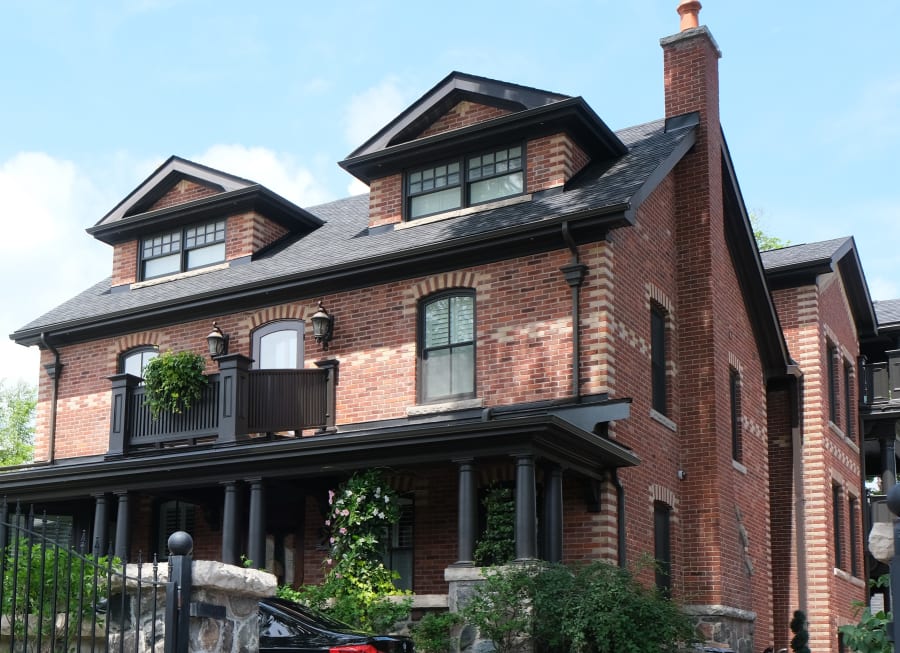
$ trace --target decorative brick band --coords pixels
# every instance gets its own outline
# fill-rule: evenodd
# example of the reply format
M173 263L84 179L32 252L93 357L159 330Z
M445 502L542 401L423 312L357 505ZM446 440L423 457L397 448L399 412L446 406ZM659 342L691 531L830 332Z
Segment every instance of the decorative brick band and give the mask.
M126 335L126 336L119 338L116 342L117 351L124 352L139 347L151 346L156 347L164 340L163 334L157 331L146 331Z
M283 304L262 309L252 314L248 318L249 331L268 323L280 320L294 319L299 320L305 319L307 314L311 315L315 308L305 307L299 304L294 303L290 304Z
M478 275L471 271L456 271L436 275L427 278L413 285L411 291L413 300L416 300L439 291L455 288L475 288L478 284Z

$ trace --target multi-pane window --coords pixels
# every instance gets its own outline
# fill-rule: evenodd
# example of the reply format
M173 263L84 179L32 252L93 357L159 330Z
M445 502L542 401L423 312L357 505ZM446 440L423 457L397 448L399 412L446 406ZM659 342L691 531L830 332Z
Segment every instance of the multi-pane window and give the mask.
M475 387L475 298L471 290L438 295L428 299L421 305L419 334L419 397L421 402L429 402L474 397Z
M859 577L860 573L860 566L859 553L857 545L858 532L859 526L858 522L859 516L859 502L856 497L850 496L848 502L849 545L850 559L850 572L852 576Z
M158 356L158 348L149 346L130 350L122 354L119 361L119 373L127 373L139 377L143 377L144 370L148 362L152 359Z
M651 380L652 408L659 413L665 415L667 411L667 396L668 392L666 374L666 316L662 308L654 304L651 309Z
M834 566L837 568L842 568L843 560L843 551L842 538L843 534L842 517L842 496L841 487L836 484L832 486L832 506L834 557Z
M672 565L671 548L671 507L660 501L654 501L654 555L656 566L655 580L657 588L666 595L670 595L672 584L671 569Z
M168 537L173 533L180 530L190 533L195 532L196 512L196 506L193 504L175 500L162 501L158 506L157 523L155 543L157 548L156 552L160 559L168 559Z
M829 419L831 422L836 424L838 420L838 395L837 380L836 361L837 353L836 348L833 344L829 342L826 349L826 368L827 380Z
M207 266L220 262L225 261L225 219L178 229L147 237L142 240L141 253L142 279L149 279Z
M406 185L408 219L414 219L524 193L524 159L522 145L493 150L427 167L410 171L407 176Z
M852 372L852 364L845 360L843 368L843 389L845 421L845 434L851 441L854 437L853 411Z
M730 403L731 439L732 443L732 457L734 461L742 462L742 424L741 401L741 389L740 376L738 371L732 368L729 375Z

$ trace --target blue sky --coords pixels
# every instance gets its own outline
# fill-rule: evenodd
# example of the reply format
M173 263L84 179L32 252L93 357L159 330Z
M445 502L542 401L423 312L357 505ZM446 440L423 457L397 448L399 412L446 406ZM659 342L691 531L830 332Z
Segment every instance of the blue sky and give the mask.
M453 69L585 98L610 127L617 129L663 117L662 54L658 38L678 31L677 0L462 2L451 3L182 0L76 1L0 0L0 192L4 238L0 239L0 328L7 334L111 272L111 249L83 233L172 153L255 180L304 207L362 190L335 163ZM720 45L721 118L746 202L768 232L797 244L854 234L874 300L900 297L900 43L895 31L900 21L900 3L888 0L798 2L707 0L700 16ZM37 380L37 352L0 341L0 378Z

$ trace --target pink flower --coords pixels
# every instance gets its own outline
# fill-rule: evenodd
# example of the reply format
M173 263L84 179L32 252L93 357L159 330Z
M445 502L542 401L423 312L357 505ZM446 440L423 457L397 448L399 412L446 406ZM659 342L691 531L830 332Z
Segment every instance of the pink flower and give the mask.
M328 497L329 495L328 501L329 505L332 505L334 499L335 493L331 490L328 491Z
M344 509L339 513L343 516L349 516L350 512L348 509Z
M335 538L333 537L332 536L329 540L331 544L334 544L335 542Z
M329 526L331 525L331 521L330 519L326 519L324 523L325 526Z
M333 565L333 559L329 558L327 558L325 562L326 564L330 566Z
M339 530L339 533L342 535L346 535L347 533L347 529L343 527L342 526Z

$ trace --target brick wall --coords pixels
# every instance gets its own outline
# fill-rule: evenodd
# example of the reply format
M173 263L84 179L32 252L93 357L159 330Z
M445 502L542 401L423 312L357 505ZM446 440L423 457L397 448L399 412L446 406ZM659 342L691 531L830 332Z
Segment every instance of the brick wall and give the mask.
M226 225L226 261L251 255L288 233L288 229L256 212L245 213L229 216Z
M171 189L168 191L147 210L148 212L208 197L222 192L221 188L216 188L200 184L194 181L183 179L173 185Z
M113 267L111 283L113 287L136 282L139 275L137 269L138 263L138 240L133 240L126 242L117 244L113 246Z
M421 138L472 125L509 114L511 110L476 103L465 100L458 103L454 107L424 130L417 138Z

